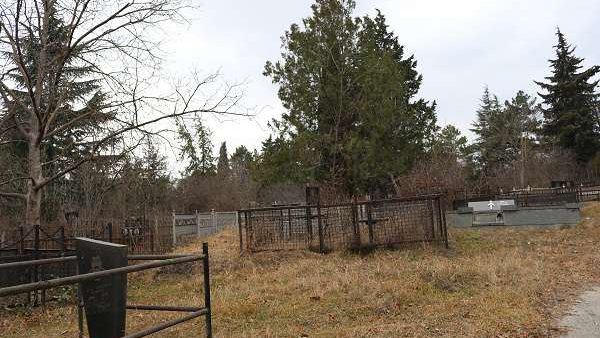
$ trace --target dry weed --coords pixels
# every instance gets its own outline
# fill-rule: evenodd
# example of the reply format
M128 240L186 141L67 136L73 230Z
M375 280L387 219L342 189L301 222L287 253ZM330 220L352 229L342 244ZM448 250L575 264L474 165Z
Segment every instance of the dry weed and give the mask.
M582 223L575 228L552 230L520 230L508 229L451 231L451 250L444 250L426 247L410 250L377 250L367 255L338 252L322 255L305 251L266 253L239 256L237 232L229 231L210 237L214 324L216 337L512 337L549 337L559 332L553 325L556 314L562 313L580 291L594 283L600 283L600 274L596 268L600 262L600 202L585 205ZM132 303L193 305L202 301L201 276L197 273L169 274L143 273L130 278L129 298ZM25 337L76 337L76 317L72 306L50 307L44 309L5 311L0 313L0 336L8 338ZM131 311L128 315L129 330L170 318L161 313ZM163 337L202 337L203 327L202 320L197 320L157 335ZM177 252L199 252L201 240L180 248Z

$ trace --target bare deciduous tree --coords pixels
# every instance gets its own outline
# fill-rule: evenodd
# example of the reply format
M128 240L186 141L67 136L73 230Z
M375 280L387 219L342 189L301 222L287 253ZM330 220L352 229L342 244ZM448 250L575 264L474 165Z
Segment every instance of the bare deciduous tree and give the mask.
M2 172L0 179L0 198L16 198L25 201L25 221L27 225L40 224L42 195L45 187L51 182L65 177L85 163L101 155L129 150L138 143L134 140L153 130L152 126L163 120L188 114L208 113L240 115L230 109L239 101L239 86L225 86L215 89L206 96L206 87L215 81L216 73L203 78L194 73L187 83L172 86L170 93L152 94L160 65L158 42L154 36L163 24L182 20L180 12L189 6L181 0L13 0L0 3L0 147L17 143L26 144L25 167L22 172ZM62 152L49 159L44 152L45 148L55 144L62 135L70 141L58 148ZM78 95L73 87L89 85L94 90ZM73 73L78 69L84 70L77 74Z

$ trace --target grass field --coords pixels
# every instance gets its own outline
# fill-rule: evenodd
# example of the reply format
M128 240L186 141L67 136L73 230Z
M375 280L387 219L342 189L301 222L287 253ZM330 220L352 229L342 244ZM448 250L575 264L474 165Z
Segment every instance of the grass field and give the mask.
M450 250L422 247L414 250L380 250L364 255L341 252L324 255L308 252L289 252L267 253L240 256L236 232L228 231L208 238L211 250L213 321L216 337L503 337L551 337L560 334L560 328L555 327L555 319L563 313L581 291L600 282L600 203L585 205L583 220L577 227L555 230L454 230L450 232ZM76 317L73 305L52 305L44 309L0 311L0 338L38 337L76 337ZM129 299L134 303L194 305L202 300L201 274L148 273L130 275ZM159 337L202 337L204 328L202 318L155 335ZM163 314L130 311L128 315L129 332L168 318ZM201 240L177 250L181 252L199 251Z

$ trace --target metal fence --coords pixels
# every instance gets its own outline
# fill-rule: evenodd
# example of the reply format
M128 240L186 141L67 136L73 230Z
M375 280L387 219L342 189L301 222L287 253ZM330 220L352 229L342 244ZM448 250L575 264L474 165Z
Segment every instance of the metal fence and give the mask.
M128 219L108 218L90 220L77 220L66 226L23 226L4 233L3 239L0 243L0 256L20 254L31 252L61 252L68 251L72 244L75 237L85 237L114 243L127 245L130 253L148 254L155 253L166 253L172 249L172 229L170 220L133 218Z
M441 194L417 197L347 203L332 205L320 205L286 206L239 210L239 227L240 249L252 252L270 250L286 250L307 249L322 252L338 249L356 249L380 246L400 246L411 243L440 243L447 246L447 236L444 212L444 204Z
M204 213L185 214L172 212L172 230L173 246L179 243L185 242L192 238L199 236L207 236L218 232L226 228L235 228L238 224L238 212L214 212Z
M514 200L516 206L524 207L541 206L549 206L562 205L568 203L575 203L587 201L600 200L600 187L589 187L585 188L552 188L518 191L503 193L475 195L471 195L465 198L459 199L455 199L452 203L454 210L463 207L467 207L469 202L496 200Z
M0 298L25 294L37 293L49 289L77 284L83 282L120 274L125 274L177 264L188 263L199 261L203 261L203 286L204 302L203 306L183 306L127 304L126 309L131 310L143 310L177 312L189 313L182 317L157 324L132 334L128 334L123 338L137 338L144 337L201 316L205 316L206 330L206 337L212 338L212 319L210 288L210 274L208 244L203 242L202 254L188 255L128 255L129 261L151 260L151 262L144 263L118 268L64 277L0 288ZM11 269L37 268L48 265L61 264L76 264L76 256L48 259L0 264L0 275ZM82 292L77 292L78 302L77 300L79 337L83 337L83 302L79 298Z
M70 256L74 254L73 245L75 237L86 237L109 242L127 245L129 253L147 254L164 253L170 250L172 245L171 232L171 225L159 226L159 222L140 219L101 219L92 221L79 220L66 227L40 226L20 227L11 231L6 231L0 244L0 264ZM9 287L22 284L47 280L54 278L71 276L76 273L75 265L71 262L47 265L33 265L5 270L0 276L0 287ZM45 291L33 294L28 294L26 299L19 297L10 300L10 304L23 303L34 305L44 305L47 301L61 296L55 292L47 295Z

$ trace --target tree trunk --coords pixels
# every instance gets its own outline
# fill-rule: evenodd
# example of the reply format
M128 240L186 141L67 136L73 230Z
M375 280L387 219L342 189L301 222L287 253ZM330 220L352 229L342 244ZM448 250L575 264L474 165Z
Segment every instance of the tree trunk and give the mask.
M27 184L27 198L25 220L27 226L39 225L41 221L41 213L42 189L36 188L36 184L42 181L43 177L42 174L41 155L40 144L35 140L29 143L28 157L28 169L30 177Z

